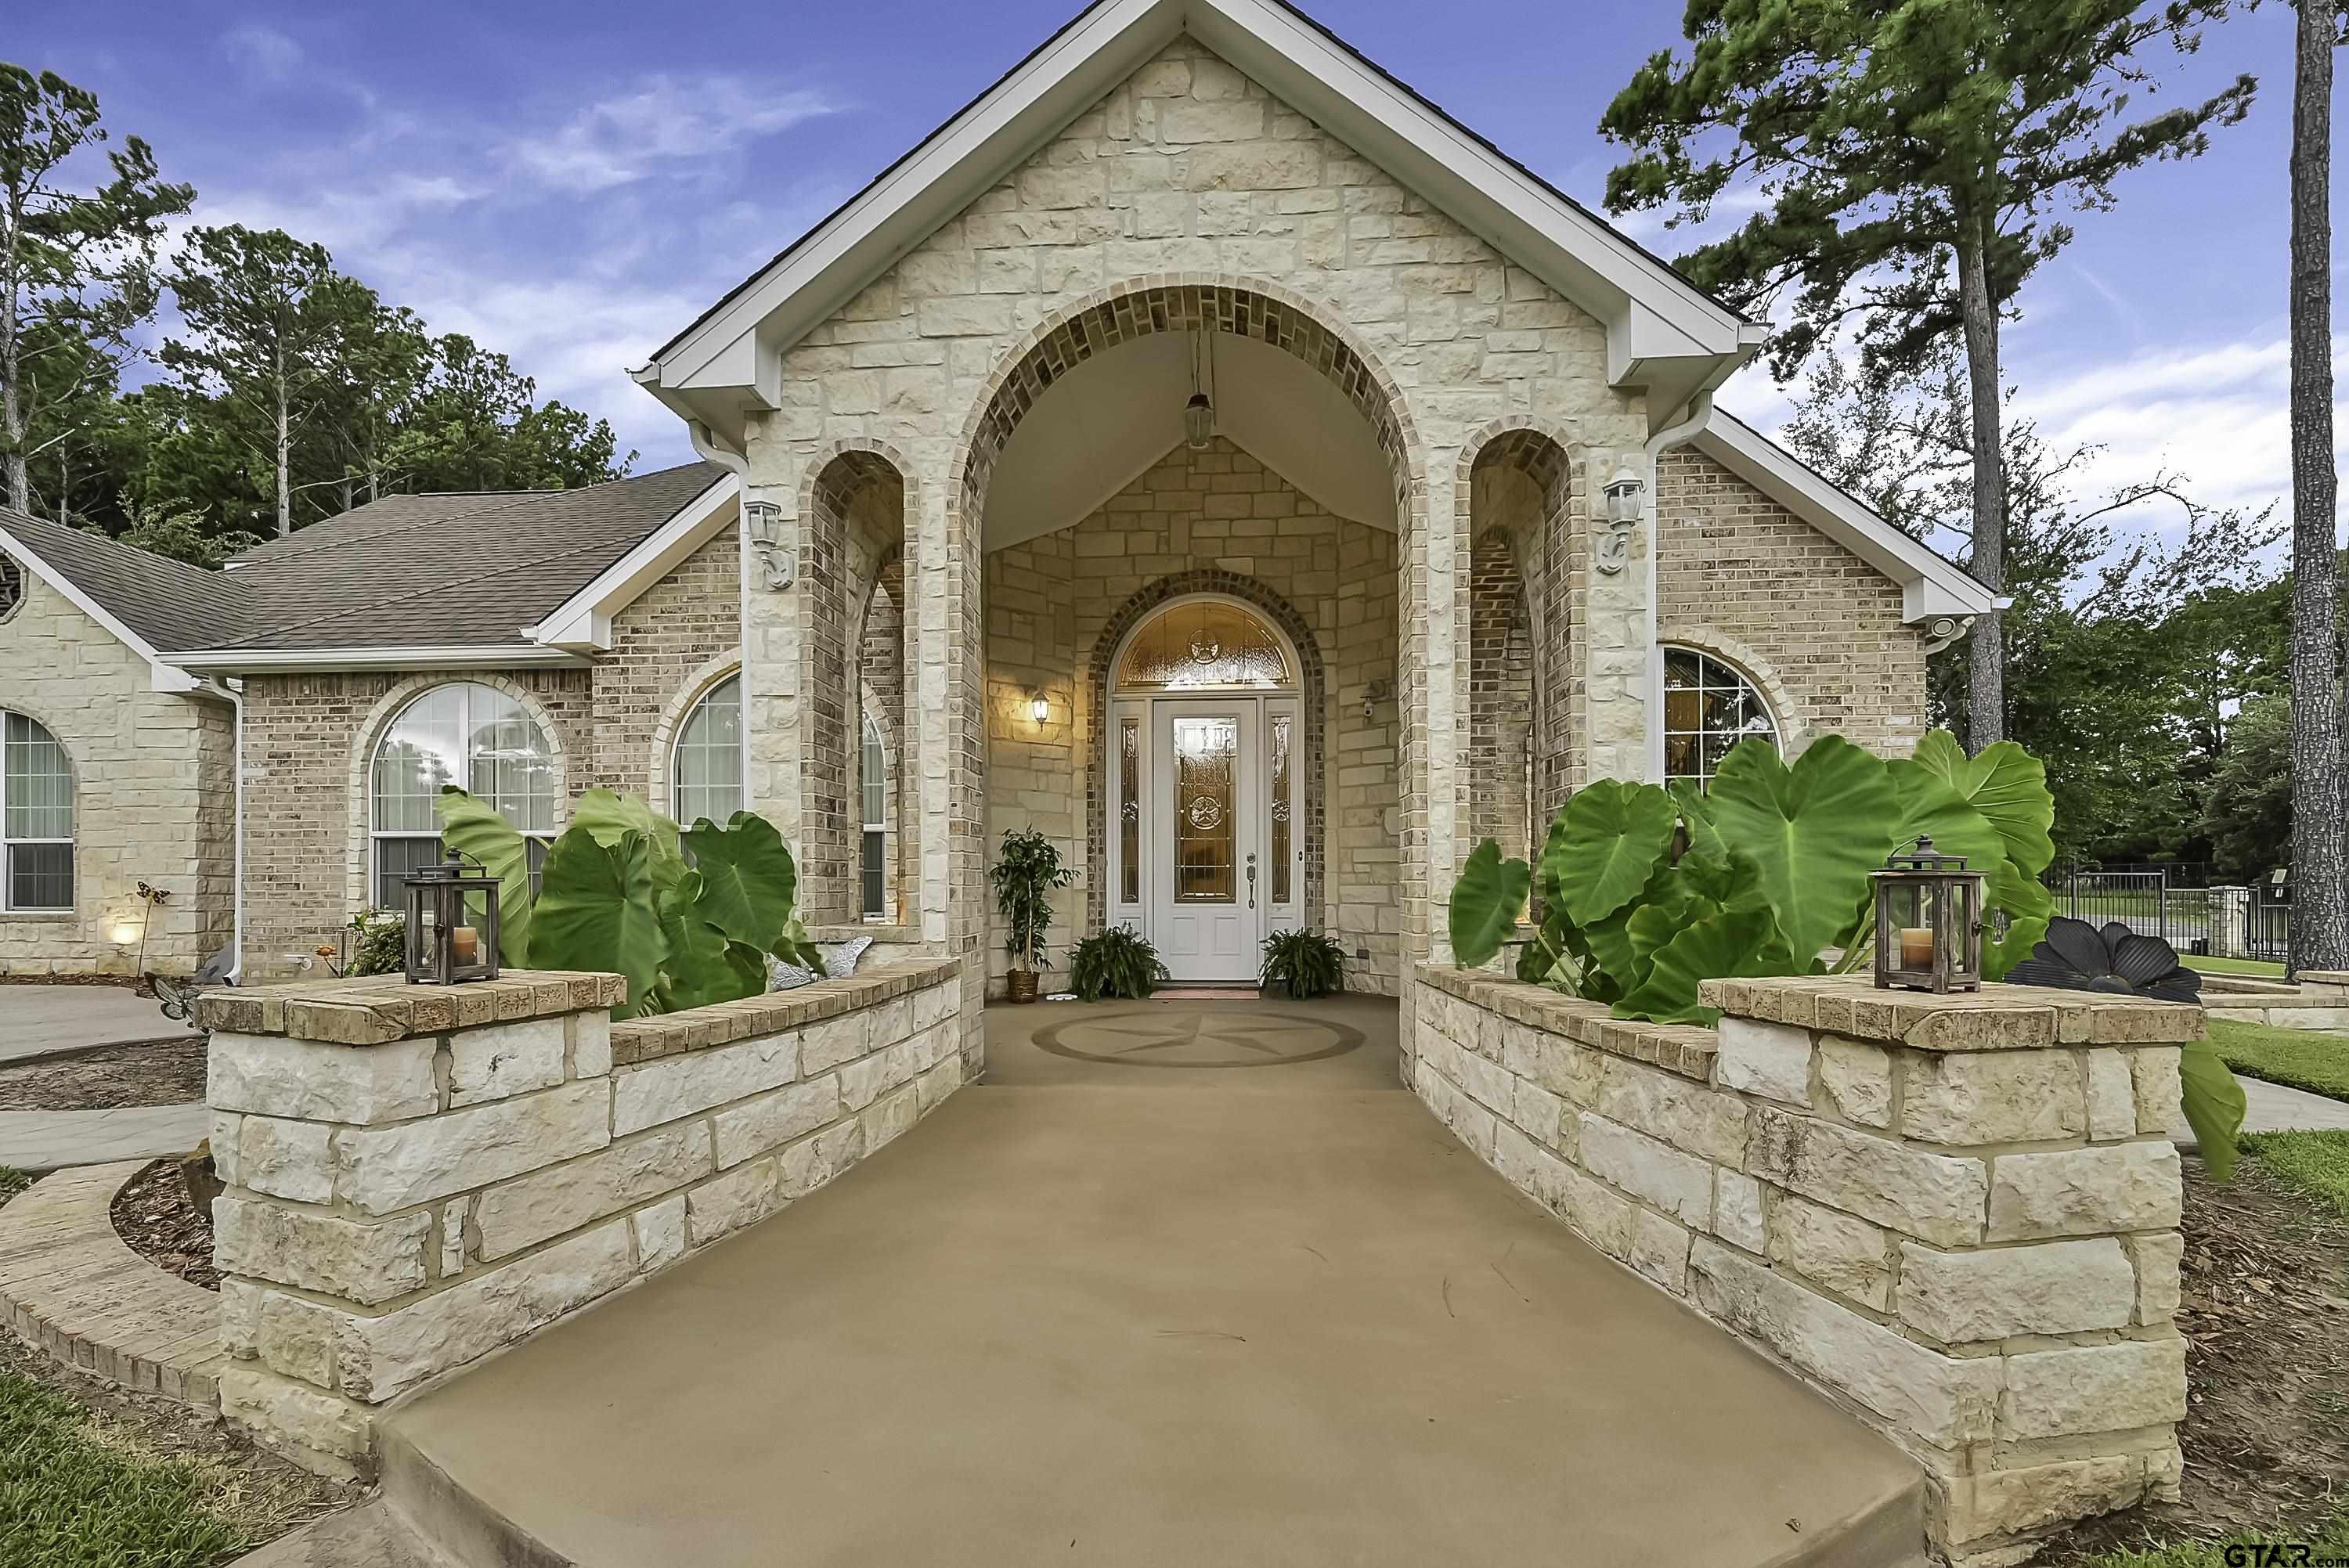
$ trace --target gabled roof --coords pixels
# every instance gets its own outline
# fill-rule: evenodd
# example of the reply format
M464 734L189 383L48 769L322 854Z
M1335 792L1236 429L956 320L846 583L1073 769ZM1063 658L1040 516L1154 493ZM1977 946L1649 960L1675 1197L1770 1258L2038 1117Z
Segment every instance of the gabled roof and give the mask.
M1692 440L1691 445L1863 560L1904 589L1904 620L1913 624L1943 617L1964 618L1983 614L1999 606L1998 595L1965 571L1897 527L1785 449L1716 407L1707 425Z
M636 378L680 415L730 433L744 408L774 405L779 351L803 335L1185 32L1608 325L1611 379L1661 390L1660 419L1755 351L1764 329L1689 283L1672 269L1281 0L1099 0L899 161L661 348Z
M184 689L189 684L184 675L162 662L161 655L234 632L251 609L245 587L229 577L119 542L105 535L0 508L0 547L106 628L111 634L154 665L158 687Z

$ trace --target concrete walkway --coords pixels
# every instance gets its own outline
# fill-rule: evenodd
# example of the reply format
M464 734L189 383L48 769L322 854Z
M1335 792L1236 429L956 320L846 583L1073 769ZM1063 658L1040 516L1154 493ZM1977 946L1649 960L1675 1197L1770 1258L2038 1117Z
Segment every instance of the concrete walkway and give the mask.
M0 1065L57 1053L183 1037L191 1031L163 1017L154 999L140 996L126 987L98 985L10 985L0 987Z
M390 1441L537 1542L533 1560L611 1568L792 1564L1287 1564L1671 1563L1680 1568L1800 1563L1879 1567L1919 1560L1920 1476L1890 1445L1579 1241L1491 1173L1395 1083L1395 1010L1370 1000L1293 1006L1242 1003L1042 1006L989 1012L989 1077L824 1191L397 1411Z
M0 1111L0 1165L33 1172L191 1152L209 1133L209 1111L202 1102L184 1105L59 1111Z

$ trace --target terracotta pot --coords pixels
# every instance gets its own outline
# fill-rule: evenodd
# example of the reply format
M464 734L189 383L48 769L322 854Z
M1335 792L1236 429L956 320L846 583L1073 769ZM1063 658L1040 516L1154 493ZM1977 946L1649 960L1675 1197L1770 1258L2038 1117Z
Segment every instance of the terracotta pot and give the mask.
M1013 969L1008 975L1008 998L1011 1003L1025 1004L1037 1002L1039 995L1039 975L1033 971Z

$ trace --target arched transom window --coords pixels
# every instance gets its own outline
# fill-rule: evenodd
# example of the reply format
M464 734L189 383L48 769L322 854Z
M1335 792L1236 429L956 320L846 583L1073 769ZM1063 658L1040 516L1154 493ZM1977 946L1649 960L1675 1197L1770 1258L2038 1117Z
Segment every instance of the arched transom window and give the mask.
M0 717L0 834L5 834L5 902L9 911L70 911L74 903L74 813L73 783L68 760L61 744L43 725L24 714L9 711Z
M1271 625L1245 605L1216 598L1179 601L1156 613L1129 639L1115 675L1118 690L1170 692L1276 690L1294 687L1299 678L1287 647Z
M736 675L718 683L702 696L679 727L674 751L672 803L676 820L689 826L702 818L722 825L744 807L740 678Z
M1778 747L1778 724L1759 692L1735 669L1700 650L1668 645L1664 651L1664 770L1667 778L1709 782L1729 750L1745 738L1758 737Z
M444 855L435 802L443 786L455 785L490 803L533 841L532 865L534 873L554 830L555 796L554 753L545 733L519 701L494 687L474 683L450 683L421 693L404 707L388 727L373 759L371 830L375 897L379 907L400 908L403 877Z

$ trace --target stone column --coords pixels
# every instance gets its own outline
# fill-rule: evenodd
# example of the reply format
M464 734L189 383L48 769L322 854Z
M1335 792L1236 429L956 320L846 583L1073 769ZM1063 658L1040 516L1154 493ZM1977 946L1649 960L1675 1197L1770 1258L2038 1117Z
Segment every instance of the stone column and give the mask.
M2179 1297L2181 1177L2169 1130L2180 1123L2179 1045L2204 1033L2199 1008L2010 986L1945 997L1865 989L1845 980L1708 981L1704 997L1723 1009L1713 1081L1752 1105L1742 1180L1757 1184L1750 1235L1725 1229L1695 1241L1689 1263L1693 1300L1858 1409L1925 1466L1935 1494L1929 1522L1937 1555L1982 1567L2024 1562L2063 1523L2176 1491L2182 1464L2174 1427L2186 1412L2185 1345L2171 1323Z
M213 1208L223 1341L233 1358L219 1378L222 1413L308 1469L349 1479L370 1472L374 1413L399 1393L523 1336L635 1277L642 1265L626 1215L485 1269L473 1193L489 1183L606 1148L613 1137L609 1011L626 995L620 975L534 973L442 989L377 978L215 994L199 1003L199 1023L212 1029L208 1073L212 1152L226 1190Z
M2248 913L2251 895L2249 887L2214 886L2209 890L2209 952L2212 956L2242 958L2249 956Z
M1588 653L1579 719L1587 740L1581 782L1603 778L1642 780L1649 775L1649 686L1654 622L1650 561L1656 536L1656 497L1649 494L1643 520L1624 532L1618 546L1611 539L1604 488L1621 462L1643 472L1644 453L1599 449L1589 451L1585 478L1585 508L1593 532L1585 599L1578 609Z

